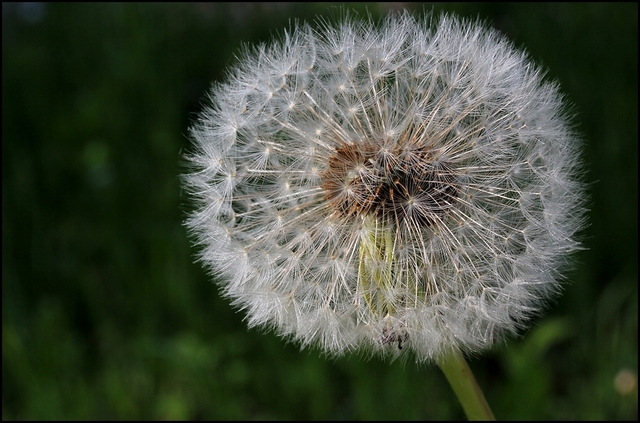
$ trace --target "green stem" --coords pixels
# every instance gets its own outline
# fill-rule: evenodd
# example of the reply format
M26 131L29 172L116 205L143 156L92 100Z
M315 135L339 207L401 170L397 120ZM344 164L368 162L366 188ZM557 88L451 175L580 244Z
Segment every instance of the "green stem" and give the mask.
M458 349L455 349L440 359L437 363L445 375L462 406L469 420L496 420L476 380L463 355Z
M393 286L394 264L394 235L391 227L385 223L383 219L378 219L374 216L369 215L364 217L362 224L366 230L360 240L358 273L363 297L372 314L382 316L386 316L395 314L394 306L388 301L386 294ZM457 349L453 349L438 361L438 365L444 373L463 407L469 420L495 420L482 392L464 358L463 354ZM401 341L398 337L399 346Z
M360 241L359 256L359 278L362 284L364 299L372 313L381 315L394 314L394 307L385 298L385 294L393 287L394 261L394 239L392 229L374 216L366 216L363 220L363 224L367 231Z

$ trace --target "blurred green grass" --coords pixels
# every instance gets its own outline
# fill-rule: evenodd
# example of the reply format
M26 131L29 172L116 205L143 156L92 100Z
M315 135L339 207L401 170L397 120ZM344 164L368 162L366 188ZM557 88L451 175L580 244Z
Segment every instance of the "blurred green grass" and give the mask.
M435 367L367 360L354 356L330 360L314 350L302 351L269 333L246 329L242 316L218 295L217 288L197 263L181 222L189 206L180 189L181 152L188 147L187 128L200 109L205 90L213 80L220 80L241 44L264 41L294 20L339 15L336 4L88 4L2 4L2 419L458 419L464 416L443 376ZM439 4L423 6L486 19L525 49L559 81L576 114L577 129L584 135L590 194L590 226L585 232L586 251L581 252L561 298L521 336L469 361L499 419L637 419L638 177L638 61L637 4ZM376 15L400 6L389 2L349 6ZM626 394L616 389L613 380L623 372L637 381Z

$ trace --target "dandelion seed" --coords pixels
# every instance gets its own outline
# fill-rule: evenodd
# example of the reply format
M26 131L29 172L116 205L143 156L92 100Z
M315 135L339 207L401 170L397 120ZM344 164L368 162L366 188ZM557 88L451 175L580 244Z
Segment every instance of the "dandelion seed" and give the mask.
M197 150L189 157L193 167L185 182L198 206L187 223L202 248L200 258L219 278L223 293L246 313L249 326L270 326L282 335L337 355L354 349L393 356L409 350L421 361L436 360L448 350L479 351L522 327L556 291L569 253L579 248L575 235L583 224L583 190L579 176L579 143L568 123L556 84L543 81L541 70L500 35L479 23L463 21L451 16L417 18L405 13L391 16L378 25L349 18L314 32L308 25L296 26L279 41L245 53L225 83L216 85L210 92L211 103L190 131Z

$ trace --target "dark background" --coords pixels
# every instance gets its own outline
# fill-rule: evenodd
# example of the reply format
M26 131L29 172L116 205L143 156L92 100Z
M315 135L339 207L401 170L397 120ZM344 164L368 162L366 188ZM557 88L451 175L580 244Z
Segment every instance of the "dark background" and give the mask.
M436 366L366 360L356 354L339 359L326 358L316 350L302 350L268 333L246 329L242 316L220 297L215 285L194 259L194 251L181 223L190 207L177 176L183 172L181 153L188 148L187 128L200 109L205 91L213 80L220 80L241 44L266 41L293 20L340 16L336 4L7 4L2 4L2 418L12 419L462 419L461 407ZM577 129L584 135L590 198L589 226L584 232L586 250L576 255L577 267L570 273L562 296L522 334L469 361L498 419L637 419L638 320L638 130L638 4L426 5L374 3L348 6L375 16L400 7L454 11L464 16L488 20L548 70L548 76L559 81L575 112Z

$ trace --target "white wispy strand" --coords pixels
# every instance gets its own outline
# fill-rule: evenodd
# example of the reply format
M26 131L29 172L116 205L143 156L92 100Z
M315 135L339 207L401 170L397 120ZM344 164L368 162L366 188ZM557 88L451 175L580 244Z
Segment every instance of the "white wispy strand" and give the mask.
M583 223L584 190L580 182L579 143L568 122L556 84L542 81L542 71L498 33L479 23L463 21L451 16L418 18L406 13L390 16L380 24L345 17L337 26L324 25L317 32L307 25L296 26L279 40L246 52L228 75L228 82L212 87L209 105L191 129L196 150L188 157L193 169L184 179L197 208L186 223L201 246L200 258L217 276L224 295L245 311L249 326L268 326L306 346L315 344L333 355L356 349L395 356L402 350L412 350L419 361L434 359L452 347L474 352L521 328L557 290L570 253L579 248L575 235Z

